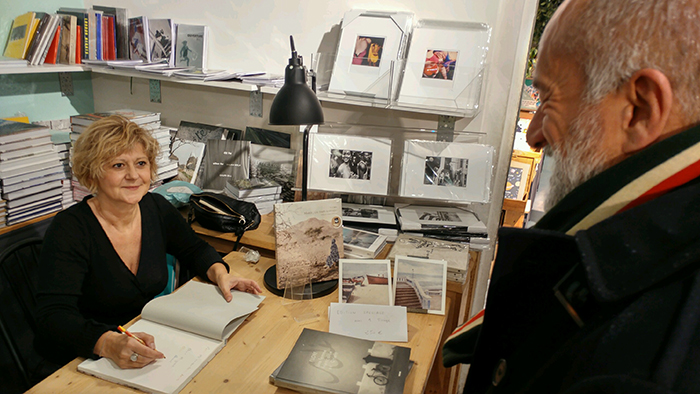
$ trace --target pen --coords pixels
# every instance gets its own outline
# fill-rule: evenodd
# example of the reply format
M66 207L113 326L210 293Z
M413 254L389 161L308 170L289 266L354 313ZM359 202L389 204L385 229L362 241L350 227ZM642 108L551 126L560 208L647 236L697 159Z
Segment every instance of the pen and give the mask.
M145 346L148 346L144 341L127 330L120 325L118 327L119 331L125 334L130 337L135 339Z

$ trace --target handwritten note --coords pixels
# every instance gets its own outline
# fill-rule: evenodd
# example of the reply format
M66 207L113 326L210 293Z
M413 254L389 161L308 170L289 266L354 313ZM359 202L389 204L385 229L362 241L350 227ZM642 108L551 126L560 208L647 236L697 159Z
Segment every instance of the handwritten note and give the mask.
M397 306L367 305L363 304L331 303L329 308L330 332L338 334L376 341L408 342L407 330L407 314L405 307Z

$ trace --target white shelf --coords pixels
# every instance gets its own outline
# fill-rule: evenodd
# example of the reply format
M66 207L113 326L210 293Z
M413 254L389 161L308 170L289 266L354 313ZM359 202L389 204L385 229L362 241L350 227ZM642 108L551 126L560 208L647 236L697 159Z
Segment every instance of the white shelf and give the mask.
M91 68L92 72L102 74L114 75L166 81L183 84L206 86L227 89L247 91L257 91L258 87L255 85L242 83L235 81L204 81L193 79L170 77L159 74L137 71L139 70L130 70L93 66Z
M0 67L0 75L13 74L34 74L47 73L70 72L79 72L90 71L90 68L82 65L44 64L45 65L31 66L3 67Z

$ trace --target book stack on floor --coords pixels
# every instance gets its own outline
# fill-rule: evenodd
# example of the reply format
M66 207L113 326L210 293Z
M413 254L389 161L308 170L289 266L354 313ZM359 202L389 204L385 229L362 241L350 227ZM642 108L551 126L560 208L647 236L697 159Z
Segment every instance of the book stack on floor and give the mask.
M343 231L343 241L345 256L345 258L364 259L373 259L381 252L386 245L387 241L387 237L383 235L371 232L344 226Z
M379 205L368 205L347 203L343 202L343 215L342 217L344 225L357 229L373 232L385 236L388 242L394 242L398 234L397 224L395 214L393 208Z
M63 168L58 155L54 150L49 129L43 126L4 120L0 120L0 178L2 182L2 197L6 202L5 218L7 225L11 225L35 218L61 209L61 181L64 177Z
M270 383L277 386L305 393L373 393L396 394L403 393L406 379L410 371L411 361L409 360L411 349L386 343L362 339L304 328L288 357L269 377Z
M247 179L228 181L224 190L226 193L239 200L250 202L254 203L261 215L272 212L275 204L282 203L282 199L281 195L282 189L281 185L274 181L266 178L255 178L251 179Z

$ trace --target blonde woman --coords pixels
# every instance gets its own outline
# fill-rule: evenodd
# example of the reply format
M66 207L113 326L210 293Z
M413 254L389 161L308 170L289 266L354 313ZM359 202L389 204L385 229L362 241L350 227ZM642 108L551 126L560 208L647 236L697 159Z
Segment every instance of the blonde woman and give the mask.
M165 356L156 350L155 339L146 333L135 333L145 344L118 333L117 326L128 322L139 314L146 303L162 292L167 283L166 253L174 255L185 266L218 285L227 301L231 299L230 288L258 294L261 288L255 281L232 276L218 253L194 233L177 210L160 195L147 192L156 174L155 159L159 148L156 140L144 129L120 116L112 116L93 123L76 142L73 155L73 169L75 177L95 194L56 215L46 234L40 259L39 277L37 350L51 361L62 364L77 356L94 358L108 357L122 368L139 368Z

